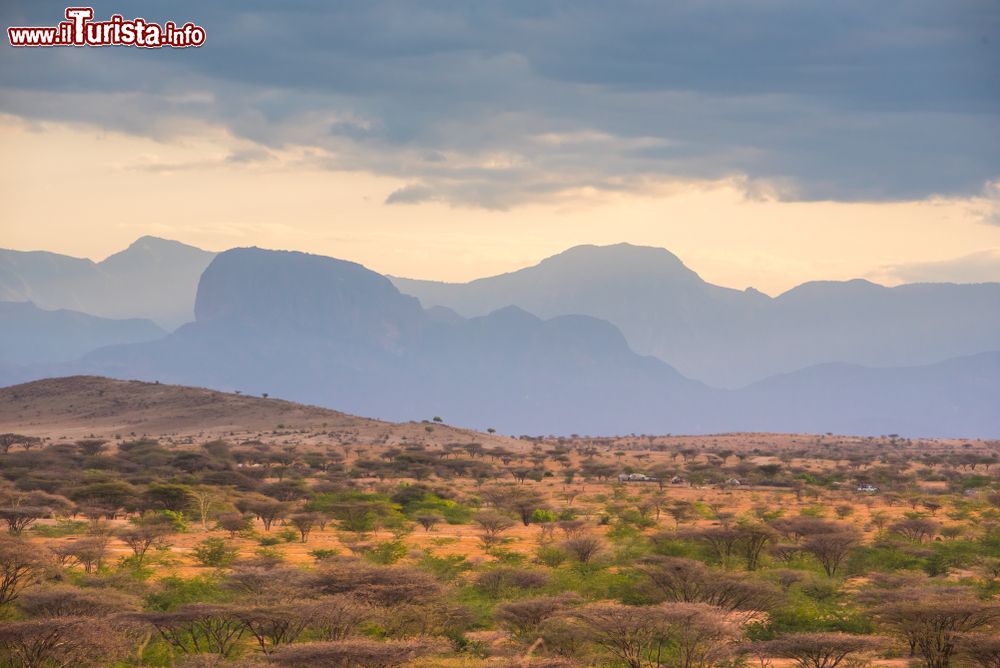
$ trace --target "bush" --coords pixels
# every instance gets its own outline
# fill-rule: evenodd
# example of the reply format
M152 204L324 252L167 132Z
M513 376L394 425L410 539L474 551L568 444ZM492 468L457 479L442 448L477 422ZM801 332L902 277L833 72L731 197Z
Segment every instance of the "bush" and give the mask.
M231 565L237 556L237 552L235 548L229 546L226 541L220 538L207 538L199 543L193 550L194 558L200 565L208 567L225 567Z
M281 531L277 532L277 537L282 541L288 543L294 542L299 540L299 534L295 530L288 527L284 527Z
M74 520L62 519L51 525L36 525L31 529L32 533L38 536L48 538L55 538L73 535L82 535L86 533L89 526L89 522Z
M549 546L540 546L536 552L537 560L544 565L552 568L556 568L566 561L568 557L567 553L563 550L557 547Z
M455 580L461 573L469 570L473 567L467 560L464 555L451 555L440 557L428 552L422 557L419 563L419 567L434 574L438 579L446 582Z
M220 600L222 596L222 591L219 585L219 578L215 575L204 575L191 578L183 578L175 576L165 577L158 582L160 590L146 595L145 600L145 607L150 610L161 611L168 611L190 603L202 603Z
M384 541L376 543L364 551L364 557L374 563L385 565L393 564L400 560L407 553L407 548L403 541Z

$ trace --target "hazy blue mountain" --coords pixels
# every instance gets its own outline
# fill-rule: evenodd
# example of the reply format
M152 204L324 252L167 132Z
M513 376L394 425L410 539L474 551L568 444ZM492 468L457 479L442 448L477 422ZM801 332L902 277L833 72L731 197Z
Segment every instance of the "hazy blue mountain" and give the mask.
M214 257L213 253L177 242L146 236L137 240L126 249L99 262L41 251L27 252L0 249L0 300L15 302L31 301L42 309L69 309L107 318L148 318L167 330L193 320L194 298L201 273Z
M816 366L734 390L714 389L688 378L657 358L635 354L614 324L585 315L566 315L543 319L518 307L503 307L483 316L465 318L443 307L423 310L415 298L400 293L387 278L354 263L301 253L246 248L221 253L204 272L197 293L196 319L160 340L104 347L73 364L38 366L12 373L0 363L0 373L8 384L46 376L86 373L261 393L375 417L404 421L441 415L454 424L482 428L493 426L505 433L700 433L751 430L978 437L1000 437L1000 412L994 407L1000 392L1000 352L920 367L876 369L840 364Z
M864 281L806 283L773 299L753 289L741 291L708 284L665 249L620 244L612 246L578 246L527 269L461 284L453 284L392 278L402 292L418 297L424 306L445 306L468 318L514 304L543 318L569 314L583 314L606 320L619 327L634 350L666 361L687 376L721 387L738 387L769 376L819 364L837 362L875 366L922 365L1000 348L1000 284L915 284L889 288Z
M414 298L400 294L386 278L353 263L300 253L236 249L220 254L203 274L197 297L196 320L159 342L107 348L87 356L84 365L89 372L241 390L320 404L359 414L398 420L443 415L459 424L479 427L496 426L522 432L571 431L598 433L656 427L668 421L698 432L708 428L692 410L694 398L712 391L681 376L661 361L634 355L617 329L607 323L582 315L543 320L512 307L470 320L422 309Z
M165 336L166 332L148 320L137 319L119 320L101 318L69 310L43 310L29 302L0 302L0 365L29 365L72 361L93 350L108 345L149 341Z
M827 432L873 435L896 433L930 436L964 436L997 437L1000 433L1000 352L993 351L918 367L874 368L842 364L827 364L773 377L736 392L730 418L743 429L791 432Z
M219 255L204 273L198 290L196 320L160 342L107 348L87 356L88 371L276 395L372 416L400 420L440 414L460 424L523 433L713 432L745 429L905 433L925 435L997 435L1000 425L986 398L998 396L1000 375L981 359L914 369L867 369L836 364L811 368L736 391L716 390L687 379L659 359L634 354L613 324L583 315L559 316L545 320L514 306L469 320L442 308L423 311L413 298L400 294L386 278L350 262L299 253L237 249Z

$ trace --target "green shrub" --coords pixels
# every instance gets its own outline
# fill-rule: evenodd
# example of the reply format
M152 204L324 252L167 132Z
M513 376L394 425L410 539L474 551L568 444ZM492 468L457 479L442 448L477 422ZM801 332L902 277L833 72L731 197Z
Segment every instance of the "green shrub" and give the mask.
M419 567L432 573L440 580L448 582L453 581L462 573L471 569L472 565L469 563L464 555L449 555L441 557L435 555L427 551L418 564Z
M228 543L222 538L213 537L201 541L193 550L194 558L200 565L208 567L225 567L231 564L235 559L237 555L237 551L234 547L230 547Z
M200 575L192 578L183 578L176 576L165 577L158 582L159 590L146 596L144 601L146 609L158 611L168 611L185 604L199 602L214 602L223 600L224 593L220 586L220 578L216 575Z
M309 552L309 553L317 562L331 559L339 556L340 552L336 549L315 549Z
M35 535L48 538L55 538L73 535L81 535L86 533L89 526L89 522L76 520L62 519L53 524L38 525L33 526L31 530Z
M551 568L556 568L566 561L568 557L567 553L560 548L552 546L542 546L537 549L536 554L537 560L541 563Z
M364 557L371 562L383 565L387 565L395 563L401 559L407 552L407 547L402 541L394 540L392 541L384 541L376 543L363 552Z
M517 566L522 565L527 561L527 557L522 553L512 550L500 547L495 547L487 551L488 554L496 559L498 563L511 566Z

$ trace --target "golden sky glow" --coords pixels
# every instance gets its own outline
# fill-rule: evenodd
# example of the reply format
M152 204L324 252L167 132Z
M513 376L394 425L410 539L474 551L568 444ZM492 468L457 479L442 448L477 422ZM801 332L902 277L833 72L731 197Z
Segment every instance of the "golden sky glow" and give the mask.
M177 128L163 141L76 125L26 121L0 115L0 141L6 157L0 164L0 196L3 202L0 247L27 250L42 249L99 260L147 233L214 250L246 245L301 250L357 261L379 272L418 278L464 280L521 268L576 244L627 242L668 248L708 281L739 288L752 285L772 295L807 280L866 277L890 284L901 282L896 268L977 255L1000 260L1000 225L983 222L999 213L996 194L967 199L933 199L885 203L787 202L758 193L750 197L741 178L707 182L659 182L622 192L575 191L505 210L457 207L439 203L385 205L386 196L406 185L402 180L363 172L330 171L322 166L322 150L299 146L270 151L219 128L201 125Z

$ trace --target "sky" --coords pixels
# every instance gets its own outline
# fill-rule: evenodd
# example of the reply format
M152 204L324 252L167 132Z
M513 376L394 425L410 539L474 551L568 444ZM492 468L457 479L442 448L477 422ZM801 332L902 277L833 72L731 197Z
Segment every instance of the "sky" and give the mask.
M863 277L882 282L1000 280L1000 5L993 0L808 2L804 0L563 2L272 2L210 3L176 0L93 4L98 20L114 14L205 26L207 42L198 49L75 48L15 49L4 43L0 57L0 247L48 250L100 260L146 233L215 250L248 245L302 250L355 260L385 274L462 281L516 269L577 244L626 242L667 247L709 281L777 293L807 280ZM3 25L56 25L66 5L37 1L2 3Z

